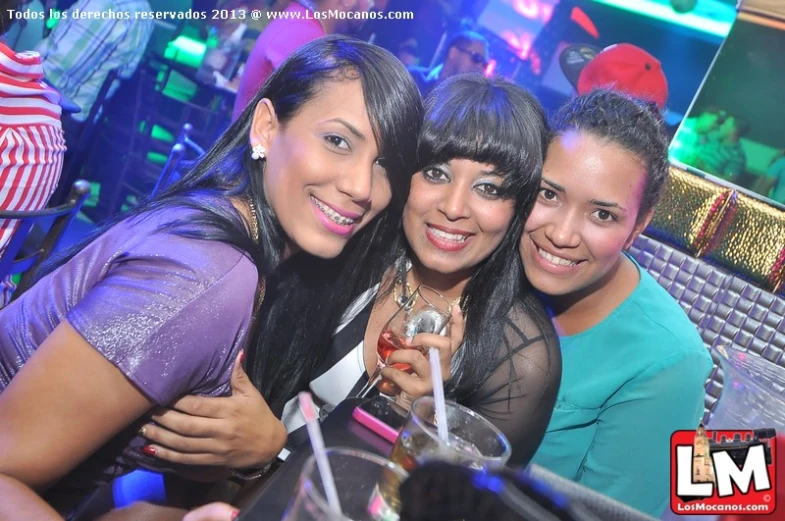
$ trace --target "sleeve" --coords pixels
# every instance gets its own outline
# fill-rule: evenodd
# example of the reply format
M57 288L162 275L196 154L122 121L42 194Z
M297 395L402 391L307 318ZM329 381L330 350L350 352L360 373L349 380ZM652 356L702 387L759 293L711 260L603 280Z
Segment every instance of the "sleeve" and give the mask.
M711 369L711 362L706 353L696 350L686 353L678 353L660 361L621 388L600 413L595 437L578 472L577 482L649 514L658 517L666 505L669 497L670 461L670 438L674 431L684 429L695 429L699 424L704 405L704 383Z
M157 234L150 239L151 247L141 253L129 253L117 259L107 273L68 314L66 319L85 340L101 353L145 394L160 405L166 405L185 394L220 394L228 392L229 378L236 353L243 347L249 327L257 276L252 271L243 269L239 252L234 260L211 269L207 263L216 259L224 250L208 252L212 242ZM152 241L171 241L180 241L156 252Z
M769 167L766 172L765 176L771 179L777 180L781 177L785 177L785 157L782 157L773 162Z
M512 450L510 465L526 465L534 455L542 440L551 418L561 379L561 355L558 339L549 321L540 325L522 310L517 310L505 320L505 340L498 353L498 365L473 399L470 407L482 414L503 432L511 444Z
M124 31L121 35L122 41L117 45L121 55L120 61L123 65L118 72L118 76L123 79L128 79L132 77L143 57L153 31L154 22L147 20L132 20L126 21L126 24L132 24L130 28L126 27Z
M88 81L112 53L108 50L114 47L117 29L121 21L117 19L103 19L99 16L87 16L93 13L104 13L114 5L103 0L80 0L74 4L63 14L63 18L57 23L50 34L38 44L37 49L41 55L47 79L57 78L61 81L56 81L60 90L66 90L65 85L77 90L79 86Z

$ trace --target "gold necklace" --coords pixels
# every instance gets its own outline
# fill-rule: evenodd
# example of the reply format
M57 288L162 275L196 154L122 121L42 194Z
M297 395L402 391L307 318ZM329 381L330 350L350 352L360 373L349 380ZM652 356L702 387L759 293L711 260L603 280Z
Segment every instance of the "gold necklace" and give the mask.
M247 194L246 200L251 218L250 229L252 239L255 244L259 244L259 231L258 218L255 205L251 196Z
M407 280L402 280L398 277L398 281L393 285L393 299L401 309L406 304L413 292L410 285ZM462 296L459 296L448 302L450 311L455 305L460 303ZM405 285L405 293L399 296L397 289L400 284L403 290ZM416 303L416 299L411 304L412 307Z
M255 205L251 196L247 194L247 202L251 219L250 227L251 235L254 244L258 245L259 241L259 229L258 218ZM256 316L261 308L266 294L266 281L264 277L262 277L259 282L259 296L254 307L254 316Z

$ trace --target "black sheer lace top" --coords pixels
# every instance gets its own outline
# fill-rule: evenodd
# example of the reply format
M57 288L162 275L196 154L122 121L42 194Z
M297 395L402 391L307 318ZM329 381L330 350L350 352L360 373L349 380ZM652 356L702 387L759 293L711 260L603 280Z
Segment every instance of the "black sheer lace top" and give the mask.
M528 463L541 443L552 414L561 378L561 356L558 339L549 321L540 324L521 305L510 312L501 325L504 329L501 343L490 356L496 357L492 369L480 388L463 396L448 393L448 397L484 415L506 435L513 449L510 465L524 465ZM325 360L309 386L317 402L321 405L335 406L342 400L355 395L368 380L363 358L364 337L378 288L373 288L357 300L344 315L344 319L332 336L330 348ZM282 419L290 433L290 443L299 437L291 435L304 424L294 399L285 407ZM459 383L465 366L472 363L460 348L453 360L453 383Z

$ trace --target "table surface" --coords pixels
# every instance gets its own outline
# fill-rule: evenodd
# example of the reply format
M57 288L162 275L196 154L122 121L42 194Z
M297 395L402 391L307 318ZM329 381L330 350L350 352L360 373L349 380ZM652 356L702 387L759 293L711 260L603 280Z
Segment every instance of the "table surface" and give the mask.
M304 443L288 457L286 461L257 492L252 493L252 498L242 510L238 521L278 521L283 517L297 484L302 469L307 459L312 453L310 443ZM658 521L653 518L596 492L555 474L541 467L532 464L529 468L531 477L542 483L546 488L581 504L600 519L609 519L635 521ZM368 451L388 458L393 445L351 418L356 406L367 400L352 398L340 403L322 424L322 431L326 447L346 447Z
M280 520L288 505L306 460L312 453L310 444L306 443L290 454L286 461L265 484L264 486L242 511L238 521ZM367 400L351 398L346 400L337 406L322 424L322 431L326 447L347 447L363 450L388 457L392 448L391 444L353 419L352 414L355 407Z

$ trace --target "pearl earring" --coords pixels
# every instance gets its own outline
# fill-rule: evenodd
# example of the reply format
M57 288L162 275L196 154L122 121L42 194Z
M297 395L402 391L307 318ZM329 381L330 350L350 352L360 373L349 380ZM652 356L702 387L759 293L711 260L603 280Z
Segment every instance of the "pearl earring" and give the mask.
M257 145L253 145L251 155L252 159L257 160L264 159L266 152L266 148L259 144L255 144Z

